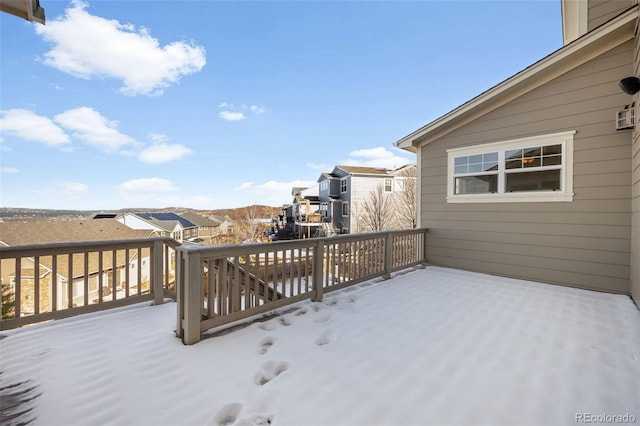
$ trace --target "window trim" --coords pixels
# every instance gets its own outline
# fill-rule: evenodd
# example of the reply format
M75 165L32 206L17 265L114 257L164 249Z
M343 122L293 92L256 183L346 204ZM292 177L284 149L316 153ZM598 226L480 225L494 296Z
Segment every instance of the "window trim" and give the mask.
M348 180L347 182L348 177L349 176L340 179L340 192L341 194L349 192L348 191ZM344 190L343 188L344 186Z
M342 217L349 217L350 212L349 209L349 202L347 201L343 201L342 204L341 209ZM345 207L346 205L347 212L345 215Z
M384 181L384 191L385 193L389 193L393 192L393 186L394 182L392 181L395 179L391 178L385 178ZM387 191L387 183L389 184L388 187L389 188Z
M448 161L447 172L447 203L488 203L511 202L573 202L573 143L576 130L568 131L534 136L451 149L447 150ZM498 190L503 191L505 174L504 164L504 151L511 149L529 148L537 145L541 146L552 145L563 145L560 184L561 189L557 191L540 191L503 193L505 192L481 194L454 194L454 159L461 156L487 153L493 151L499 151L499 176Z

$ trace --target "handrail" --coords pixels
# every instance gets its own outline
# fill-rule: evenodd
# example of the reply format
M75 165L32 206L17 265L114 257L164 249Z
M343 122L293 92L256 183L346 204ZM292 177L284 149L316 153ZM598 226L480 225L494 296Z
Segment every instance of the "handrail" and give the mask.
M180 245L174 239L156 238L37 244L0 247L0 275L2 286L2 310L1 329L9 329L32 323L71 316L151 300L156 304L162 303L165 296L174 297L175 269L175 249Z
M425 262L426 228L341 235L328 237L245 245L205 246L182 246L177 249L177 292L178 313L176 334L187 344L199 342L203 331L307 299L321 300L324 293L337 290L376 277L390 278L392 272ZM265 293L264 288L272 288L279 297ZM248 273L247 269L252 269L254 273Z

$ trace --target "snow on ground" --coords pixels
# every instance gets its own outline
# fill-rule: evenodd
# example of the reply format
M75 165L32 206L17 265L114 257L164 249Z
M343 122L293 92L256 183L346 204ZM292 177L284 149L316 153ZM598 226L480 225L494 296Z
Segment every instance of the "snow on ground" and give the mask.
M580 414L605 423L618 415L640 422L640 312L628 297L541 284L429 266L385 281L368 282L325 296L323 303L303 302L285 310L282 315L186 347L174 336L176 304L140 305L7 332L0 342L4 383L27 381L37 384L41 395L32 402L37 425L387 425L574 424Z

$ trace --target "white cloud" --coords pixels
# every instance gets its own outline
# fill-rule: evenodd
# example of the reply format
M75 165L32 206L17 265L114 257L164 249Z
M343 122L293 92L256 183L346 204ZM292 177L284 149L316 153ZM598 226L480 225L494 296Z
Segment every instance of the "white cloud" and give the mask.
M75 0L62 17L48 21L46 25L34 26L43 39L54 46L45 54L44 63L63 72L85 79L100 78L114 78L122 81L121 92L128 95L161 95L164 89L177 82L184 76L200 71L206 63L205 49L192 42L176 41L161 47L157 39L151 37L149 29L142 28L136 29L133 24L125 24L89 14L86 10L87 4L79 0Z
M240 121L245 119L246 118L243 112L235 112L224 110L225 111L220 111L219 116L223 119L227 121Z
M275 205L280 205L292 202L291 189L294 187L310 187L318 184L314 181L308 181L296 180L287 182L271 181L256 185L252 182L246 182L234 188L235 191L245 194L244 198L248 200L252 197L260 204Z
M219 112L219 117L225 120L230 121L240 121L246 119L247 117L245 113L252 113L255 115L260 115L266 112L266 108L263 106L251 105L247 105L243 104L239 106L226 102L221 102L218 107L224 110Z
M166 135L162 134L154 133L152 133L148 135L149 139L150 139L155 142L159 143L168 141L168 137Z
M116 189L124 194L128 194L132 195L150 193L160 193L177 191L180 189L172 182L163 178L143 178L139 179L134 179L126 181L115 187Z
M118 122L108 120L98 112L88 107L81 107L76 109L68 110L55 116L54 120L63 127L68 130L73 132L73 136L101 149L108 152L113 152L119 150L128 145L136 145L135 139L121 133L117 130Z
M157 143L146 148L138 154L138 158L142 163L159 164L177 160L191 153L192 150L182 145L178 144L171 145L164 143Z
M56 182L51 186L47 186L35 192L39 194L43 194L63 196L68 197L77 197L86 194L88 191L88 185L82 183L66 181Z
M1 173L10 174L14 174L19 172L19 170L17 168L13 167L2 167L0 170Z
M340 161L338 164L343 165L370 167L377 167L393 169L415 161L415 157L411 158L400 154L404 154L404 152L395 148L391 151L384 147L378 147L376 148L357 150L350 153L348 159Z
M251 105L250 107L249 105L249 110L254 113L258 115L262 114L266 112L266 108L261 106Z
M3 112L3 116L0 120L0 132L10 134L21 138L27 140L44 144L50 146L62 146L70 144L69 136L58 126L53 121L46 117L38 115L30 111L22 109L12 109Z

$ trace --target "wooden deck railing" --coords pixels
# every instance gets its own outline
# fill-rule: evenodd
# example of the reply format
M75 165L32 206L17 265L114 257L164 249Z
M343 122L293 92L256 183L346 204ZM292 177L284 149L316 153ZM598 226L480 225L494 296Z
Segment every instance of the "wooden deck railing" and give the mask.
M322 301L323 294L380 276L390 278L392 272L425 262L426 229L343 235L332 237L260 244L208 247L198 246L182 246L177 249L177 334L186 345L199 342L203 331L307 299Z
M2 288L2 318L0 322L0 329L9 329L28 324L112 308L150 300L159 305L165 296L175 298L175 249L179 244L174 240L165 238L63 243L0 247L0 273Z

